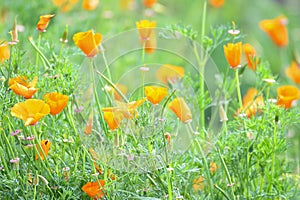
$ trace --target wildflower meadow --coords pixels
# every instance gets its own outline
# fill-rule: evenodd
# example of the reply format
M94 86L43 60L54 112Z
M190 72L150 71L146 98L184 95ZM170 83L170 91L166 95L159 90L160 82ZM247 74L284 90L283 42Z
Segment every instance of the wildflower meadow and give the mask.
M194 199L229 200L300 199L300 109L298 101L300 97L299 85L300 81L300 2L296 0L192 0L48 0L44 1L2 0L0 4L0 110L0 199L93 199L190 200Z

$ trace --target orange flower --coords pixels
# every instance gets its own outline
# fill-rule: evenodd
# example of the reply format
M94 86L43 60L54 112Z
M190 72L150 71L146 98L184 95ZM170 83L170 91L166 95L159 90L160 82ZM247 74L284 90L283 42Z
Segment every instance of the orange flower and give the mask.
M61 11L64 12L66 12L72 9L72 7L79 1L77 0L52 0L53 4L58 7L61 7Z
M93 123L93 114L91 113L84 129L84 133L87 135L91 134L92 133Z
M260 96L256 97L258 93L258 91L254 88L249 88L246 94L243 98L243 107L242 109L243 111L249 119L252 115L255 115L261 108L264 105L263 98L264 97ZM240 113L240 110L237 112Z
M11 78L9 80L9 88L16 94L22 96L27 99L32 97L38 90L35 86L37 82L37 76L35 76L33 80L30 83L27 77L23 76L17 76L19 77Z
M115 84L116 88L121 92L122 92L122 94L126 95L126 94L128 90L126 86L122 84ZM113 88L114 98L116 100L121 101L122 99L121 95L114 89Z
M82 8L86 10L90 10L89 11L96 9L99 3L99 0L83 0L82 4Z
M158 104L168 93L168 89L164 87L151 86L148 86L144 87L146 98L147 96L148 101L149 101L153 104Z
M39 152L39 154L42 160L44 160L45 159L43 153L44 151L45 156L48 156L48 153L52 144L53 143L47 140L42 140L40 143L42 150L43 151L39 150L38 149L40 148L36 147L38 152ZM35 155L37 161L39 158L38 154Z
M297 87L290 85L286 85L277 88L277 98L278 100L277 105L283 106L285 108L291 108L293 101L295 101L299 99L300 97L300 93Z
M36 99L29 99L24 102L22 102L15 104L11 110L12 117L13 116L23 120L25 122L25 126L32 125L36 124L38 121L46 115L50 113L50 109L49 105L44 102L44 101Z
M237 68L240 64L241 57L242 53L242 42L239 42L234 44L232 43L228 43L226 47L226 45L224 45L224 51L226 59L229 64L231 68Z
M253 70L256 70L256 67L259 61L259 60L256 56L256 52L253 46L247 43L248 44L244 44L243 47L244 54L245 54L248 65L249 68Z
M156 22L154 21L151 22L147 20L141 20L138 22L136 22L136 26L138 30L140 38L140 42L142 46L143 46L146 53L152 53L155 51L156 47L156 39L155 32L154 30L156 26Z
M98 33L95 33L91 30L90 30L86 32L81 32L74 34L73 39L73 40L78 47L82 50L87 57L94 57L99 51L98 47L100 44L102 40L102 35Z
M176 115L183 123L187 123L192 121L192 115L191 111L185 101L182 97L178 97L171 101L168 106Z
M123 121L124 117L123 113L121 112L116 111L112 111L108 110L106 112L105 107L103 111L104 113L104 119L108 125L111 130L114 130L118 128L119 124Z
M284 16L279 16L273 19L263 20L259 23L260 28L267 34L278 47L283 47L287 45L288 43L288 31L286 27L287 22L288 24L288 19Z
M105 195L103 191L105 183L105 180L98 180L94 182L89 182L85 184L82 188L82 189L89 197L97 199L103 199L101 198L105 196Z
M146 98L141 99L136 101L134 101L127 103L122 102L118 101L115 101L117 107L117 111L118 111L122 112L125 118L130 119L131 119L138 116L136 109L143 104L146 100Z
M285 70L286 75L293 81L297 84L300 84L300 66L298 62L294 61L293 61L290 66L290 67Z
M216 168L218 168L216 163L214 162L210 162L210 169L209 169L212 174L218 169Z
M168 84L169 80L172 84L173 83L177 80L183 77L184 75L184 68L180 66L175 66L167 64L164 65L163 65L157 70L156 74L156 78L161 82L165 84Z
M204 182L204 178L203 176L199 176L199 177L194 179L193 182L192 186L195 192L198 192L200 190L204 191L204 186L205 186Z
M40 16L40 19L37 25L37 30L41 31L42 32L46 32L46 28L48 27L50 20L56 15L46 14L48 15L44 15Z
M0 40L0 62L2 62L3 64L4 61L9 59L10 57L10 52L9 47L7 42L4 42Z
M156 4L157 0L144 0L143 3L145 7L149 7L150 8L154 6Z
M50 114L53 115L57 115L59 113L67 106L68 101L69 97L60 93L55 92L51 92L44 95L43 98L45 101L50 107Z
M222 7L225 1L226 0L209 0L209 4L213 7L217 8Z

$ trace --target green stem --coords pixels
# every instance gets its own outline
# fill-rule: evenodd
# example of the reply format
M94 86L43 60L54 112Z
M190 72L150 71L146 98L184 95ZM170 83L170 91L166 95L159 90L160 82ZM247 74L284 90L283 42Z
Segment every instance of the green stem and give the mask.
M41 57L46 64L44 64L44 67L46 71L48 66L49 68L51 65L49 61L44 54L40 51L39 47L37 47L31 37L28 38L28 39L31 44L37 52L37 56L40 55L38 56L42 56ZM38 69L37 65L36 68L37 69Z
M274 180L275 172L275 163L276 165L275 161L276 163L275 157L277 138L277 124L275 124L273 135L273 146L272 161L271 174L272 179L269 184L269 192L272 192L272 185Z
M104 62L108 75L109 80L113 81L112 80L112 78L110 70L108 64L104 51L104 49L102 45L102 43L100 46L102 51L102 55Z
M240 89L239 77L239 73L238 69L239 68L235 69L235 73L236 83L237 90L239 105L239 106L242 111L243 106L242 101Z
M39 32L38 41L37 47L39 50L42 35L42 32ZM39 58L39 54L37 51L36 56L36 62L35 65L37 69L38 67Z

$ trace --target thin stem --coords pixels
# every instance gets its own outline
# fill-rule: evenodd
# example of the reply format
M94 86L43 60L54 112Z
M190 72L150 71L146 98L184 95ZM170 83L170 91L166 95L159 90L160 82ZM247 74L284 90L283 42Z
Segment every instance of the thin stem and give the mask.
M275 174L275 163L276 165L275 155L277 139L277 124L275 124L273 134L273 145L272 160L271 174L272 180L270 181L269 188L269 192L273 192L270 190L272 190L272 186Z
M102 44L100 44L102 55L104 62L108 75L109 80L113 81L112 80L111 73L109 68L107 60L104 52L104 48L103 48Z
M41 47L40 46L41 39L42 35L42 32L39 31L38 41L37 48ZM39 54L37 51L36 56L36 63L35 64L36 68L37 68L39 60Z
M236 83L237 90L239 105L239 106L242 111L243 106L242 101L240 89L239 77L239 73L238 69L235 69L235 73Z
M44 54L40 51L39 47L37 47L34 43L34 42L30 36L28 39L31 44L37 52L37 55L40 55L43 60L46 64L46 66L44 63L44 67L46 71L47 70L47 66L50 67L51 65L49 61ZM36 68L37 70L37 67Z

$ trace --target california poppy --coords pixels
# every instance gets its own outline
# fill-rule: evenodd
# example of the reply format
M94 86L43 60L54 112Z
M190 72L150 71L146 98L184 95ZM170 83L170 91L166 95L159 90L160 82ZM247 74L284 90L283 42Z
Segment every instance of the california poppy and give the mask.
M46 32L46 28L48 27L50 20L56 15L50 14L46 14L48 15L44 15L40 16L40 19L37 25L37 30L38 30L42 32Z
M0 42L0 62L2 62L3 64L4 61L9 59L10 57L10 52L9 47L7 42L1 41Z
M50 113L50 109L49 105L44 102L44 101L36 99L29 99L24 102L22 102L15 104L11 110L11 115L21 119L25 122L25 126L32 125L36 124L38 121L46 115Z
M148 86L144 87L146 98L147 96L148 101L149 101L153 104L158 104L168 93L168 89L164 87L152 86Z
M87 57L92 57L96 56L99 51L98 47L100 44L102 40L102 35L98 33L95 33L91 30L90 30L86 32L81 32L74 34L73 39L73 40L75 43L83 52Z
M156 47L156 40L155 31L156 23L155 21L151 21L151 22L147 20L141 20L135 23L138 30L140 38L140 42L142 46L143 46L146 53L152 53L155 51Z
M225 57L227 61L231 68L235 68L239 67L242 53L242 42L237 42L239 43L228 43L226 47L226 45L223 46L224 48Z
M64 12L66 12L72 9L72 7L79 1L77 0L52 0L53 4L58 7L61 7L61 11Z
M115 84L116 88L121 92L122 92L122 94L126 95L126 94L128 90L128 89L125 85L121 84ZM122 96L114 89L113 88L114 99L120 101L122 100Z
M300 84L300 66L298 62L296 61L292 61L291 65L285 70L286 75L293 81L297 84Z
M103 111L104 113L104 119L108 125L111 130L115 130L119 126L122 121L123 121L124 117L123 113L118 111Z
M192 186L195 192L198 192L199 190L204 191L204 186L205 186L204 182L204 178L203 176L199 176L199 177L194 179L193 182Z
M218 169L216 168L218 168L216 163L214 162L210 162L210 168L209 169L212 174Z
M243 50L247 61L247 65L250 69L255 70L256 70L256 67L259 61L259 60L256 56L256 51L253 46L247 43L243 45Z
M97 199L103 199L101 198L105 196L105 193L103 191L105 183L105 180L98 180L94 182L87 182L82 188L82 189L89 197Z
M247 92L243 98L243 107L242 109L245 115L249 118L253 115L257 113L257 112L261 110L262 106L264 105L263 98L260 94L260 96L257 96L259 91L254 88L249 88ZM240 113L240 110L237 112Z
M115 101L117 108L117 110L123 113L124 117L128 119L133 119L131 118L137 117L138 114L136 109L143 104L146 100L146 98L144 98L139 100L133 101L126 103L118 101Z
M55 92L51 92L44 95L43 96L44 101L50 106L50 114L52 115L56 115L58 114L67 106L68 100L69 99L67 95L64 95L60 93Z
M297 87L290 85L286 85L277 88L277 105L282 106L285 108L291 108L293 101L295 101L299 99L300 97L300 93Z
M86 10L90 10L89 11L96 9L99 3L99 0L83 0L82 4L82 8Z
M183 98L182 97L178 97L176 98L170 102L168 106L176 115L183 123L187 123L192 121L192 114L190 109Z
M53 143L48 140L43 140L41 141L40 142L40 146L41 144L42 151L38 148L40 147L37 147L37 151L39 152L39 155L38 154L37 153L35 157L37 161L39 158L39 157L40 154L41 159L43 160L45 159L43 153L44 151L45 156L48 156L48 153L52 144Z
M156 74L156 78L161 82L165 84L168 84L168 82L174 83L177 80L183 77L184 75L184 68L180 66L175 66L168 64L164 64L166 65L162 65L157 71Z
M143 3L145 7L149 7L150 8L154 6L156 4L157 0L143 0Z
M9 80L9 88L16 94L22 96L27 99L32 97L38 90L35 86L37 82L37 76L35 76L33 80L30 82L26 76L17 76L19 77L11 78Z
M279 16L273 19L262 20L259 24L259 26L271 39L278 47L283 47L287 45L288 43L288 31L286 25L288 23L288 19L284 16Z
M213 7L217 8L222 7L225 1L226 0L209 0L209 4Z

